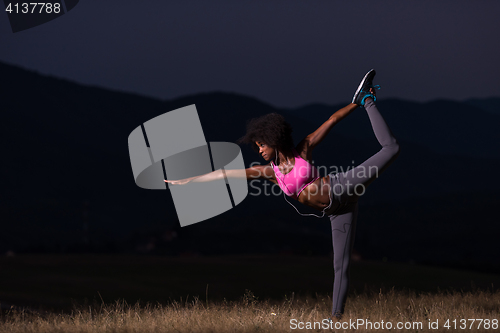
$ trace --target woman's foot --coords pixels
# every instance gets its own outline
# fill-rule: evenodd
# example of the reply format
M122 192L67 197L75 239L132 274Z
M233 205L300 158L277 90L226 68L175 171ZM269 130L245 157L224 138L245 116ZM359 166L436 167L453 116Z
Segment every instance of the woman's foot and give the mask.
M375 91L373 83L373 78L375 77L376 73L375 69L371 69L364 77L357 89L353 98L352 103L362 106L364 105L366 98L372 98L375 102L376 98L374 92Z
M342 319L343 314L339 312L336 312L329 318L335 322L341 321Z

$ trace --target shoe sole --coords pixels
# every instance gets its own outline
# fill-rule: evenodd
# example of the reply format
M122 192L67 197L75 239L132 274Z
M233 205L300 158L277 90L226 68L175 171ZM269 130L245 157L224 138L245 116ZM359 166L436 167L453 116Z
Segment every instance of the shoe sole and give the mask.
M358 96L358 95L366 81L368 76L373 72L375 72L376 75L376 71L373 69L371 69L364 77L358 87L353 98L353 101L355 101Z

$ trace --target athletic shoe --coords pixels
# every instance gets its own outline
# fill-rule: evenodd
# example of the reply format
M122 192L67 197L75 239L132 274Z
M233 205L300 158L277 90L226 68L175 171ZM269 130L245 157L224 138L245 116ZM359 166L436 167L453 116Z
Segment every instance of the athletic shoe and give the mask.
M363 106L366 98L371 97L375 102L376 98L369 90L372 88L378 89L381 87L377 86L373 86L373 79L376 75L376 71L372 68L364 77L357 89L352 100L352 103L354 103L360 106Z

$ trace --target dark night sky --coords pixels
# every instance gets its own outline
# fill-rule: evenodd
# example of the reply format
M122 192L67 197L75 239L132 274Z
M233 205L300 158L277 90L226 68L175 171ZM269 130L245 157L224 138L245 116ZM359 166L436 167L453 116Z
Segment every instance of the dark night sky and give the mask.
M380 96L425 101L441 98L460 100L475 97L499 96L500 46L498 42L500 1L474 0L420 1L299 1L295 0L257 1L212 0L174 1L89 0L80 2L72 11L53 21L15 34L11 32L6 14L0 15L0 61L81 83L167 99L189 94L222 90L250 95L280 107L293 107L315 102L330 104L348 102L364 73L372 67L378 70L378 82L384 86Z

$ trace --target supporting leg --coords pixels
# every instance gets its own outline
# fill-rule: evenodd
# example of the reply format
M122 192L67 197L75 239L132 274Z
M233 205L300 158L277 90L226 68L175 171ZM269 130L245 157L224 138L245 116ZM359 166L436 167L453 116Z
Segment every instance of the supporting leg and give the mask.
M334 275L332 316L339 317L344 311L345 304L349 285L350 262L354 241L358 208L358 202L354 201L345 206L339 214L330 216L331 226L332 230Z

